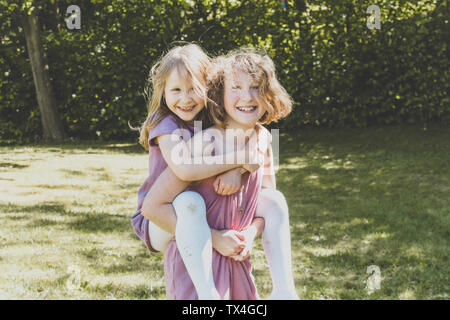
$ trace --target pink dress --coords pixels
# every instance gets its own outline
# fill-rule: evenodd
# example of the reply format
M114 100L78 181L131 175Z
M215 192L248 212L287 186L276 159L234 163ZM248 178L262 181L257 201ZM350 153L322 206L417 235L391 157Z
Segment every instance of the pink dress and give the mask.
M207 212L207 220L210 227L218 230L229 229L241 231L250 225L255 216L258 197L262 185L263 167L255 172L243 174L242 181L244 187L241 191L229 196L218 195L214 190L213 184L216 177L207 178L198 184L187 189L199 193L205 201ZM249 258L242 262L238 262L228 257L223 256L213 249L213 274L216 287L222 298L234 300L254 300L259 299L254 279L251 273L252 269ZM174 239L169 244L165 252L164 267L166 283L166 294L168 299L187 300L198 300L197 293L183 262Z
M262 168L251 174L244 174L242 180L244 187L241 191L229 196L223 196L216 194L213 187L214 177L206 179L194 186L190 186L187 190L196 191L202 196L206 203L208 224L215 229L232 229L240 231L250 225L255 215L257 200L262 184ZM230 258L221 255L213 249L213 273L216 286L221 296L232 300L250 300L259 298L257 292L254 279L251 272L250 258L242 262L237 262ZM160 174L167 168L167 164L162 156L159 146L154 143L154 138L164 134L169 134L180 128L174 116L170 115L165 118L156 126L150 130L149 139L149 175L138 191L138 207L130 222L135 232L144 242L151 252L157 252L150 244L148 232L148 221L141 213L142 204L146 195ZM166 294L168 299L194 300L198 299L195 289L177 248L176 241L172 240L167 247L164 258L164 270L166 282ZM189 126L190 135L193 135L193 128Z
M169 115L159 122L155 127L150 130L148 142L149 142L149 174L147 178L141 186L138 192L138 206L135 213L131 218L131 223L135 232L141 240L143 240L150 252L159 252L151 246L148 233L148 219L141 214L141 209L146 195L155 181L166 168L167 164L162 155L159 146L154 143L154 139L159 136L165 134L169 134L178 129L180 129L179 125L173 115ZM193 127L188 127L190 134L189 139L193 134Z

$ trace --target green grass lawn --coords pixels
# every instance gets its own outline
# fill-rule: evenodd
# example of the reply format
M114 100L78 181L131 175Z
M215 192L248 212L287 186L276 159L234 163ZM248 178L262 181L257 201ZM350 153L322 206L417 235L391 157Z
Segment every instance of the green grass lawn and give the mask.
M293 265L298 293L304 299L448 299L449 290L450 172L450 128L432 127L425 131L416 126L395 126L391 127L360 129L308 129L280 136L280 166L277 175L277 187L285 194L290 208ZM138 188L146 176L148 163L147 154L135 143L82 143L82 144L0 147L0 299L165 299L165 290L161 254L150 254L131 229L130 218L136 209ZM271 289L271 280L259 238L252 257L253 271L261 297L267 297ZM369 295L365 283L371 275L365 272L370 265L379 267L381 279L380 288Z

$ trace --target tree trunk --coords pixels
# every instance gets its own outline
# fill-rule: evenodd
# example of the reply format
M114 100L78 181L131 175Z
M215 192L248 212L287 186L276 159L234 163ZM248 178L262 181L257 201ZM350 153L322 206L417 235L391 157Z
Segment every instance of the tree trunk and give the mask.
M57 111L49 76L49 67L46 61L42 45L41 38L40 26L35 9L30 15L25 12L21 14L28 54L30 60L38 104L40 109L44 140L49 140L59 142L64 139L64 133L60 117Z

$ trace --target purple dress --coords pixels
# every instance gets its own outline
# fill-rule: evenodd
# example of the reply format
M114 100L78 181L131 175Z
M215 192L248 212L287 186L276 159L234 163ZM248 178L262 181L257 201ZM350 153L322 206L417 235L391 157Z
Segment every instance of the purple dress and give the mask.
M208 178L187 189L199 193L205 201L207 212L207 220L210 227L218 230L229 229L241 231L250 225L255 215L258 196L262 186L262 168L251 174L246 172L242 178L244 189L230 196L221 196L214 191L213 184L215 177ZM251 271L250 258L241 262L223 256L213 249L213 274L215 283L220 295L224 298L236 300L246 300L259 299L254 280ZM167 164L162 156L159 146L154 143L155 138L164 134L169 134L180 128L174 116L170 115L165 118L156 126L149 131L149 175L138 191L138 207L136 213L132 216L131 221L134 231L145 243L151 252L159 252L151 246L148 233L148 221L141 213L142 204L146 195L160 174L167 168ZM172 240L167 247L164 258L164 270L166 282L166 294L168 299L187 300L197 300L198 296L176 245L176 241ZM189 127L190 135L193 135L193 128Z
M218 230L229 229L241 231L250 225L255 216L258 198L262 185L263 167L255 172L242 175L243 189L233 195L223 196L216 193L213 186L216 177L208 178L187 189L199 193L205 201L207 213L207 220L210 227ZM223 256L213 249L213 275L216 288L223 299L240 300L252 300L259 299L254 279L251 273L252 269L249 258L241 262L236 261L228 257ZM178 250L175 238L169 244L165 253L164 266L166 285L166 294L168 299L185 300L197 300L198 296Z
M170 134L174 131L180 128L174 116L170 115L159 122L155 127L150 130L149 135L149 175L139 189L138 194L138 205L137 210L131 219L132 226L135 232L145 243L148 249L152 252L159 252L151 246L148 231L148 219L141 214L142 205L146 195L155 181L166 168L167 164L162 155L159 146L155 144L154 139L159 136L165 134ZM190 135L193 136L193 128L189 126Z

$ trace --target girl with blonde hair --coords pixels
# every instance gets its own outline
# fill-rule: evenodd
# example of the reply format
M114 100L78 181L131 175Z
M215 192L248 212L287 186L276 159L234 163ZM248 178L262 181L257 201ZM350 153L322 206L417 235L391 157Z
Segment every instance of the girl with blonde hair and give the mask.
M174 209L170 204L179 193L186 189L199 193L206 203L206 217L211 231L214 250L212 257L213 278L221 299L258 299L258 295L251 271L249 256L254 238L263 231L263 244L273 280L273 291L269 299L298 299L294 284L291 266L291 254L290 235L287 204L282 194L276 188L270 133L260 123L268 124L288 115L291 110L292 100L285 90L276 79L273 62L268 56L241 50L228 55L216 58L208 72L208 92L207 111L214 122L213 126L194 135L193 141L208 141L212 143L201 150L194 151L195 156L216 156L237 152L245 147L245 138L231 141L226 141L227 132L234 131L233 136L245 135L250 130L256 132L257 142L257 152L262 152L264 165L253 172L236 169L230 170L222 175L205 179L194 185L179 178L170 170L163 171L145 198L142 210L152 212L152 219L168 229L173 228L176 219ZM168 298L175 299L194 299L198 298L193 284L183 263L184 243L177 237L170 242L165 253L165 265L166 287ZM234 188L221 188L222 181L239 181L238 193Z
M131 219L134 231L146 244L151 252L164 251L170 239L175 235L179 243L183 243L180 252L184 264L194 284L200 299L219 299L213 280L211 265L212 245L211 234L206 218L203 198L195 192L180 193L172 203L176 216L172 228L162 227L152 222L152 210L142 210L144 199L150 189L165 168L184 181L195 181L214 176L225 171L239 167L254 171L257 166L247 164L243 161L239 163L221 164L216 157L209 157L212 164L205 166L206 157L193 159L188 147L188 141L194 130L193 126L194 120L201 120L204 126L209 124L206 109L206 73L212 61L197 44L188 44L174 47L153 66L150 73L149 86L151 93L148 108L148 115L140 130L140 142L149 152L149 175L138 191L138 209ZM184 146L182 155L174 155L174 151L180 144Z

